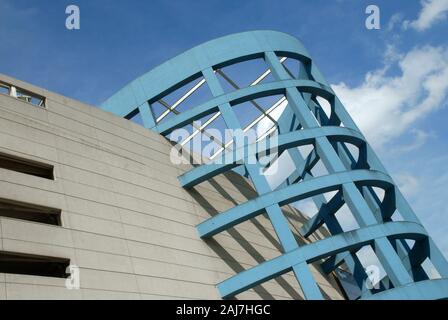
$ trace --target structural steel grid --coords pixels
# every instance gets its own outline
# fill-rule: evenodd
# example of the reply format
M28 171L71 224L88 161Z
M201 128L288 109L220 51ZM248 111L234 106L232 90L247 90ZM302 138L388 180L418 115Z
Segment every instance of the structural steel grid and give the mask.
M296 169L285 181L275 188L271 187L262 171L260 163L248 163L244 157L231 162L220 161L226 152L231 152L232 141L215 141L222 147L207 163L194 167L179 177L181 185L187 189L228 170L234 170L250 178L258 196L199 223L197 229L201 238L208 238L260 214L267 214L283 249L281 255L237 274L218 284L217 288L223 298L228 298L287 272L293 271L306 299L324 299L308 265L319 260L323 271L328 274L344 263L344 268L352 274L361 292L360 299L448 299L448 263L429 235L340 101L319 71L301 42L289 35L273 31L252 31L227 36L204 43L166 62L133 81L103 103L102 108L117 115L130 119L137 115L141 116L145 127L167 136L176 129L192 125L191 135L181 143L183 145L199 133L207 134L207 126L222 117L227 128L249 130L266 118L273 124L261 138L270 137L274 131L278 138L276 147L278 154L288 151ZM298 244L281 209L285 205L304 199L312 199L319 211L301 227L300 234L306 239L324 224L332 236L304 245ZM224 73L223 68L258 58L266 64L266 70L246 87L240 87ZM371 246L386 273L377 289L366 285L368 276L356 253L364 246ZM255 106L262 114L243 128L240 119L234 111L236 105L247 102ZM335 214L345 203L360 227L345 233ZM197 90L206 87L211 93L209 100L180 111L182 103ZM280 99L267 108L260 107L256 99L281 95ZM192 83L176 101L169 103L164 97L183 87ZM428 259L440 276L435 279L421 266ZM312 169L320 160L329 174L313 176ZM288 105L277 119L270 115L285 101ZM313 150L304 157L297 147L311 145ZM289 70L286 65L287 60L296 62L299 67L297 72ZM226 92L222 84L222 78L234 89ZM156 104L165 108L158 115L155 109ZM328 201L324 194L329 192L335 194ZM332 110L325 110L323 100L327 102ZM195 121L207 118L202 125Z

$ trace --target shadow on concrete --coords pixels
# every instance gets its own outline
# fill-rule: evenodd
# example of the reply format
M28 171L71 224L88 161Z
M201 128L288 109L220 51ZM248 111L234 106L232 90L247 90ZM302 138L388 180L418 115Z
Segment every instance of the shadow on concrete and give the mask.
M238 273L246 269L234 258L230 252L223 247L214 239L206 239L205 241L214 252L233 270ZM225 231L258 263L264 263L266 260L249 241L246 240L238 231L233 228L231 228ZM190 189L188 192L204 210L206 210L211 217L219 213L210 202L194 189ZM304 298L282 277L278 277L273 280L288 293L291 298L301 300ZM270 233L257 221L255 225L264 235L269 233L269 237L267 237L275 247L279 249L279 253L281 254L279 240L274 239ZM262 284L253 288L254 291L263 299L274 299L274 297L262 287ZM215 181L209 180L219 193L223 195L226 199L231 200L235 205L239 204Z

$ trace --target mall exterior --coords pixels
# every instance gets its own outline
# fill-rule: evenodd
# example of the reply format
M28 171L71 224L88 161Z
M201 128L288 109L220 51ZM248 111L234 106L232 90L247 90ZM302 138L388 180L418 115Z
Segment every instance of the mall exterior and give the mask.
M292 36L272 31L253 31L223 37L198 46L166 62L133 81L96 108L0 74L0 295L0 299L215 299L226 298L251 299L448 299L448 264L348 113L318 70L303 45ZM273 185L261 163L251 163L245 155L233 162L220 161L228 152L235 152L231 141L210 137L210 127L251 130L261 123L271 123L256 143L275 138L275 151L262 156L276 160L287 153L294 165L294 170L285 179ZM184 127L191 135L176 145L185 147L198 135L208 135L218 146L217 152L198 165L172 163L173 142L168 139L173 132ZM367 247L386 273L375 286L371 285L372 268L364 264L358 253ZM256 68L243 69L252 62L262 66L261 72L243 86L230 74L241 67L240 78ZM338 214L344 208L351 213L359 227L345 231ZM299 211L293 204L313 200L317 210L313 216ZM193 150L189 158L206 157ZM259 114L251 119L247 107Z

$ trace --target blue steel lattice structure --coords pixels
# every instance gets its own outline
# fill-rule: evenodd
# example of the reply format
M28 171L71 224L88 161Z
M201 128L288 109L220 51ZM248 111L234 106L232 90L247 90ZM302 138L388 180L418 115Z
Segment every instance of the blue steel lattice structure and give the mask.
M201 238L207 238L260 214L267 213L282 247L282 255L239 273L217 285L222 297L228 298L289 271L293 271L307 299L324 299L307 265L320 260L323 272L330 273L343 263L355 280L362 294L360 299L448 299L448 263L424 228L356 125L317 68L303 45L295 38L287 34L271 31L253 31L231 35L210 41L194 48L172 59L133 81L104 102L103 109L129 119L140 113L144 126L167 137L172 131L211 115L220 115L229 129L244 129L232 107L239 104L274 95L282 95L287 106L273 126L278 138L277 150L280 154L287 150L295 166L295 172L276 188L272 188L260 170L261 164L248 163L245 157L229 164L218 161L228 151L224 142L222 155L192 169L178 178L185 188L189 188L228 170L234 170L250 178L258 194L257 198L236 206L199 224L197 228ZM307 198L312 199L319 210L299 231L306 238L324 224L330 232L330 237L305 245L299 246L280 207ZM254 59L262 59L266 64L267 72L248 86L241 89L229 80L235 90L226 93L218 77L224 67ZM376 290L366 286L367 274L356 254L365 245L371 245L387 275ZM210 89L212 97L206 101L180 112L175 108L195 90L204 85ZM346 203L360 227L355 230L344 232L335 214ZM172 105L164 101L164 97L194 80L195 86ZM441 277L432 280L421 264L428 258ZM311 170L319 160L324 164L328 174L314 177ZM283 62L287 59L297 61L299 72L292 73ZM314 149L304 158L296 147L310 145ZM159 117L153 109L156 103L162 104L166 109ZM332 112L326 113L318 98L327 100ZM323 194L333 190L334 195L328 202ZM273 79L267 83L262 81L268 73ZM206 126L196 126L194 131L203 132ZM374 188L381 188L385 195L380 197ZM270 118L271 107L261 116ZM358 151L357 155L347 145L353 145ZM402 219L394 218L397 211Z

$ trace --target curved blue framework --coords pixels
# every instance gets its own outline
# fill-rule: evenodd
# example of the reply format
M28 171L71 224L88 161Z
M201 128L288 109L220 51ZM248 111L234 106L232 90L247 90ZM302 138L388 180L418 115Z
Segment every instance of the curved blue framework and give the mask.
M248 164L245 157L236 158L230 163L218 162L225 154L180 176L179 180L184 187L192 187L216 175L235 168L243 168L242 172L250 178L259 196L254 199L219 214L197 225L201 238L209 237L262 213L267 213L283 249L282 255L229 278L217 285L222 297L230 297L289 271L293 271L307 299L323 299L322 294L309 269L308 264L326 258L321 267L327 274L343 263L355 278L362 292L361 299L437 299L448 298L448 263L434 243L339 100L319 72L305 48L297 39L287 34L271 31L253 31L231 35L210 41L179 55L133 81L104 102L101 108L128 119L140 112L144 126L166 136L174 130L219 111L229 129L242 129L232 106L261 97L283 94L289 104L277 121L278 144L274 146L279 154L288 150L297 170L274 191L260 172L261 164ZM209 100L169 119L157 119L152 111L153 103L188 83L202 77L214 96ZM225 93L216 75L220 68L244 61L262 58L276 80L270 82L257 84ZM304 246L299 246L280 207L285 204L311 197L319 212L301 228L300 233L306 238L325 223L332 236ZM379 289L368 289L365 284L366 274L355 252L365 245L371 245L387 274ZM350 232L343 232L335 214L346 203L361 228ZM284 67L280 58L298 60L300 71L296 77ZM421 265L427 258L443 279L431 280ZM311 170L320 159L325 165L328 175L313 178ZM309 144L315 149L304 159L295 147ZM332 108L328 117L315 97L326 99ZM356 160L345 143L355 145L359 152ZM405 221L393 221L393 215L397 210ZM376 194L373 187L384 189L383 200ZM328 202L322 193L337 191ZM416 241L412 246L408 245L406 238Z

